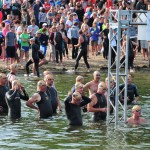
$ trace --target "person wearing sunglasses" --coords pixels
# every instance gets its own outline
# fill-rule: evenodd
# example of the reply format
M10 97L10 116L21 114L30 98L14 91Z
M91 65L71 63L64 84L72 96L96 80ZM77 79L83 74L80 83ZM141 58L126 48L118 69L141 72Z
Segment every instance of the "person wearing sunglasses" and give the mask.
M92 100L91 103L90 102L87 106L87 108L89 112L93 112L93 114L92 118L93 122L98 122L102 120L105 121L106 119L107 106L107 102L104 94L107 89L106 90L106 86L105 82L100 82L98 86L98 89L96 93L90 96L91 100Z
M131 117L127 119L127 123L131 125L140 125L148 123L147 122L145 118L141 117L141 107L138 105L134 105L132 109L132 116Z

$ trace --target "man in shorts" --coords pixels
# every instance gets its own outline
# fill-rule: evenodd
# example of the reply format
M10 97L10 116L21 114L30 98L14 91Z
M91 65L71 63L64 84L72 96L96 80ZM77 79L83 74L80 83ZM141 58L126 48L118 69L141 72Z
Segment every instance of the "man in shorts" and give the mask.
M16 47L15 47L17 42L16 38L16 34L13 32L15 32L15 28L13 27L11 27L11 29L6 35L5 40L6 52L7 58L10 58L10 62L11 64L15 61L16 51ZM6 67L8 63L8 59L6 59Z

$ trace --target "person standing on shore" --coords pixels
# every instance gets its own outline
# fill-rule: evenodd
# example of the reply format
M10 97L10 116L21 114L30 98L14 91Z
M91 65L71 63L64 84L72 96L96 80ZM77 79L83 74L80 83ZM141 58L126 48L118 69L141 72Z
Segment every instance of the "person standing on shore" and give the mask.
M82 56L84 60L85 65L86 63L87 71L90 72L90 68L89 64L87 60L87 47L88 43L87 39L85 35L82 31L83 30L79 30L79 37L78 44L73 46L78 47L80 47L80 50L78 55L76 59L75 68L75 72L77 70L79 63L79 62L81 58Z
M27 62L26 66L26 70L28 77L29 75L29 66L33 63L34 63L36 72L37 73L37 77L41 76L40 75L39 70L39 55L38 50L39 52L39 47L36 43L35 45L35 38L31 38L30 41L32 52L32 58Z

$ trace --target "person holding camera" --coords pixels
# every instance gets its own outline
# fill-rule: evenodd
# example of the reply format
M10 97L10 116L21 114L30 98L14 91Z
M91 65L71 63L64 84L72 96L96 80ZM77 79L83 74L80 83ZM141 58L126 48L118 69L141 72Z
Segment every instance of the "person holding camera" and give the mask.
M26 102L29 98L29 97L24 88L18 80L14 80L13 82L12 80L12 88L8 91L7 91L5 96L6 102L8 106L8 117L12 119L17 119L21 118L21 101L19 100L23 99L21 100L26 100Z

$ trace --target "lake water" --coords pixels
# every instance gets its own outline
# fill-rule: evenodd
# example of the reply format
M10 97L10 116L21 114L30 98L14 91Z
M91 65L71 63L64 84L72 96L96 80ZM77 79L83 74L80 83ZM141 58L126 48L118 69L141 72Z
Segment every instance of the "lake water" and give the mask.
M69 126L65 115L64 108L62 113L57 116L54 116L52 120L39 120L37 117L36 111L31 109L26 106L24 101L22 101L22 119L18 121L13 122L8 120L6 116L0 116L0 150L26 150L38 149L42 150L63 149L67 150L71 149L96 150L128 150L150 150L150 125L135 127L124 126L122 123L116 131L114 128L114 123L107 127L104 122L97 124L91 123L91 113L83 113L84 124L82 127L74 128ZM150 118L150 83L149 85L150 74L146 73L136 73L134 76L134 82L137 86L139 90L140 95L140 99L139 103L142 107L142 114L149 122ZM75 82L75 75L63 74L55 75L55 85L58 91L63 106L63 99L66 97L69 90ZM30 96L36 91L36 82L26 80L24 77L20 77L20 79L24 84ZM85 75L85 82L90 81L93 76ZM105 73L102 77L102 79L107 76ZM128 116L130 116L131 110L128 111Z

